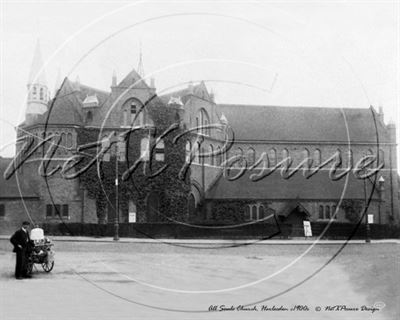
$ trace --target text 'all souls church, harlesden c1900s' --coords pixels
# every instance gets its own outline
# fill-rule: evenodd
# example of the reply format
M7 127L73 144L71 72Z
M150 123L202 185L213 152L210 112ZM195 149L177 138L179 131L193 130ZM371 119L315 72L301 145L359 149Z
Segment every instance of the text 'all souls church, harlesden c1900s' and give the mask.
M66 78L58 83L54 95L50 95L42 65L40 48L37 44L29 79L25 121L17 127L16 157L12 158L0 158L1 183L0 198L0 218L3 231L10 230L28 217L35 223L110 223L114 220L118 198L120 223L169 222L230 224L261 220L267 223L272 220L290 224L302 224L302 220L317 221L357 222L368 199L368 213L374 215L374 224L399 224L399 203L395 123L385 124L382 110L377 111L373 108L343 108L293 107L225 104L216 103L213 94L208 91L204 82L187 84L183 89L161 94L156 91L154 80L145 80L141 58L137 70L132 70L119 82L115 73L111 79L111 91L105 92ZM378 172L364 180L362 174L378 168ZM115 185L118 171L118 197Z

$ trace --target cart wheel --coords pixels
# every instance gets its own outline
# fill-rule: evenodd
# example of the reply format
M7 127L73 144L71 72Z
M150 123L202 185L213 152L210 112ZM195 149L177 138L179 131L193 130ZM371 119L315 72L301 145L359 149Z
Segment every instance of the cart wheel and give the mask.
M42 263L42 267L45 272L48 272L52 271L52 270L54 266L54 261L50 261Z
M26 267L27 275L31 275L33 271L33 263L32 261L28 261Z

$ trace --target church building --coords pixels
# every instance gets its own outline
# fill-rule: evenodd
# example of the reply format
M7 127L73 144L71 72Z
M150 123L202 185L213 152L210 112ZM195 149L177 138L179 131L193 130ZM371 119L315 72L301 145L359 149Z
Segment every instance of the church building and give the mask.
M217 103L204 82L188 84L180 90L158 93L154 79L145 79L142 63L119 81L115 72L110 78L110 90L103 91L66 78L57 87L54 93L50 94L45 75L39 46L37 46L27 87L27 101L25 121L17 127L16 156L12 159L1 158L0 220L3 228L13 228L23 220L30 220L35 223L114 223L116 218L121 223L150 223L235 224L254 222L271 223L276 220L290 224L301 224L303 220L315 221L358 222L366 205L369 214L373 214L373 224L398 224L400 220L397 163L396 127L394 123L385 124L382 108L337 108L225 104Z

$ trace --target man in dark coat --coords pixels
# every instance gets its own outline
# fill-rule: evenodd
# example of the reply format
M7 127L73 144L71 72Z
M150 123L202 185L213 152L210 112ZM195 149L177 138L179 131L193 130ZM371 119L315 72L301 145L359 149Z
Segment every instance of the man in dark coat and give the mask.
M30 277L27 273L27 250L29 249L30 241L29 232L28 230L30 223L26 221L24 221L21 228L14 233L10 239L10 241L14 247L13 252L17 253L16 254L16 258L15 275L16 279L21 279Z

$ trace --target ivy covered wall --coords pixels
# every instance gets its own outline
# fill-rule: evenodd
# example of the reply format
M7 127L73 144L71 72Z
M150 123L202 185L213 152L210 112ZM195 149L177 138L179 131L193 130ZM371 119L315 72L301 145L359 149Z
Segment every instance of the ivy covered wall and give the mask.
M126 149L126 161L118 161L120 220L127 221L128 217L128 203L131 199L136 206L137 222L150 222L149 211L151 206L158 207L148 198L151 193L157 195L159 202L159 206L152 222L160 222L187 221L187 203L190 190L190 170L181 178L179 174L185 162L185 146L187 139L177 118L177 109L166 106L160 102L155 101L148 104L145 109L148 117L152 119L154 127L145 127L132 131L126 135L125 145ZM109 161L104 161L105 157L85 170L84 169L100 150L101 146L91 148L82 151L85 155L77 166L77 170L82 171L79 176L80 182L87 191L89 197L96 200L98 220L101 224L107 221L107 207L115 208L116 151L116 143L111 143ZM100 128L82 128L77 130L77 141L80 146L99 141L103 137L113 131L120 135L128 130L120 127L100 129ZM155 140L168 130L170 132L164 136L164 161L156 161L155 154ZM141 140L146 137L150 137L151 161L140 161Z

